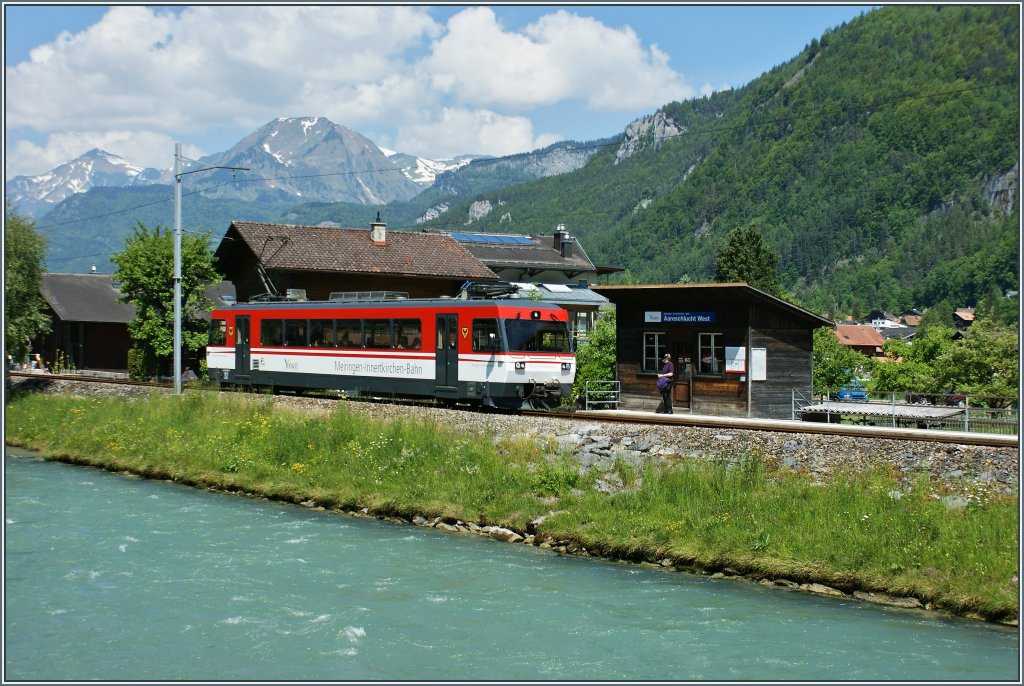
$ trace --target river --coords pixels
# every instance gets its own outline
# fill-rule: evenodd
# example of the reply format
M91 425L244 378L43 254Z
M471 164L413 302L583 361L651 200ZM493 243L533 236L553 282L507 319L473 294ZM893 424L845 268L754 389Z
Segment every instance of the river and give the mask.
M908 611L594 559L569 557L538 548L368 520L45 461L7 447L5 459L5 680L862 680L1017 680L1020 640L1018 630L920 611Z

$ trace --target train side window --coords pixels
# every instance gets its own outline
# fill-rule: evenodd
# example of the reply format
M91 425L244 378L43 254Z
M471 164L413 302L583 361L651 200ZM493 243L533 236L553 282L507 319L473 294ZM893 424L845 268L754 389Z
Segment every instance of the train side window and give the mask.
M473 352L495 352L501 350L501 342L498 331L498 324L496 319L473 319L472 348Z
M396 347L410 349L420 349L422 333L421 322L418 320L395 320L396 343Z
M226 344L226 320L222 319L211 319L209 333L209 341L208 345L215 346L222 346Z
M304 347L308 344L306 336L307 328L307 320L285 320L285 345L293 347Z
M393 347L391 336L391 320L383 319L385 320L364 320L364 325L366 333L365 340L366 347L371 348L389 348Z
M334 347L336 343L334 325L334 320L310 320L310 344L314 347Z
M338 320L336 323L337 327L338 345L344 348L358 348L363 347L363 340L360 320Z
M264 346L279 346L283 345L284 340L282 320L262 320L260 324L260 343Z

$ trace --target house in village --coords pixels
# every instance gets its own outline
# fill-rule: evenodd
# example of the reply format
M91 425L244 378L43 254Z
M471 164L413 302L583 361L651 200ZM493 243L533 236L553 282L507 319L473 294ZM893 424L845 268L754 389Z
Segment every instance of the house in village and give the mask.
M499 277L450 236L436 233L387 231L384 222L374 222L369 229L287 225L233 221L214 254L215 268L234 284L240 301L248 301L269 291L293 294L311 300L329 300L333 292L378 291L404 292L410 298L455 296L466 281L498 281Z
M840 343L870 358L882 357L882 348L886 339L880 332L870 325L858 324L836 324L835 333Z
M957 330L961 331L965 330L971 326L975 319L975 308L971 307L963 307L961 308L956 308L953 314L953 323Z
M217 269L236 285L240 300L249 300L271 290L312 300L329 300L331 293L387 291L406 293L410 298L457 296L466 281L509 281L519 286L521 295L557 304L570 312L570 328L580 337L592 328L598 309L608 301L590 290L587 284L599 275L613 272L615 268L597 268L570 236L560 227L553 237L463 232L387 231L384 222L376 221L367 229L233 222L215 253Z

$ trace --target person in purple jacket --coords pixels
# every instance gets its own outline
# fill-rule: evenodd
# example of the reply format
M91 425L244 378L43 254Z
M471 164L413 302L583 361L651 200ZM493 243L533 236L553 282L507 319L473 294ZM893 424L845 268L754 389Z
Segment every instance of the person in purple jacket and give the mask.
M674 375L674 366L672 362L670 354L666 353L663 357L664 366L658 375L657 384L658 389L663 399L662 404L655 412L658 413L673 414L672 405L671 392Z

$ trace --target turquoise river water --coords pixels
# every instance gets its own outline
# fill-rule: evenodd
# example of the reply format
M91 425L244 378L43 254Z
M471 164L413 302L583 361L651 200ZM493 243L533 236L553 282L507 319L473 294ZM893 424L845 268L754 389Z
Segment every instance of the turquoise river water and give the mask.
M568 557L537 548L367 520L44 461L8 447L5 458L5 680L786 680L892 680L1013 681L1019 674L1019 635L1012 629L918 611L907 611L593 559Z

